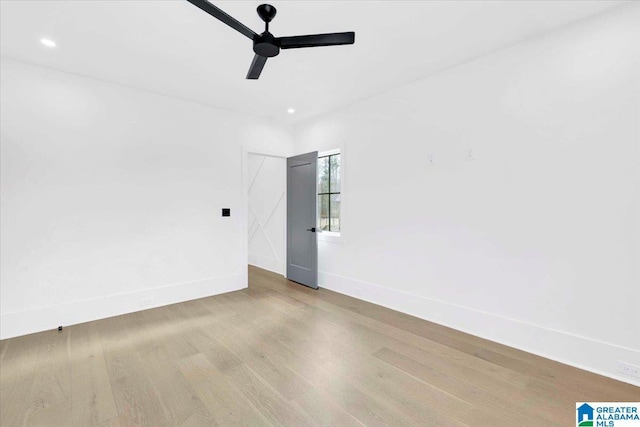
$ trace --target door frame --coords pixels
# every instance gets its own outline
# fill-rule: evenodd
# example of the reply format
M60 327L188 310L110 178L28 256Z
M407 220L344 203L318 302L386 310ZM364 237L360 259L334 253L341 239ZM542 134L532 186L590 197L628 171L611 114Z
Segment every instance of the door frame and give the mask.
M248 146L242 146L241 169L242 192L241 196L242 210L241 215L243 235L244 235L242 246L242 271L243 283L248 287L248 250L248 236L249 228L248 223L249 201L248 193L250 184L249 180L248 161L249 154L270 157L280 158L285 160L285 166L282 171L284 182L286 183L287 170L286 165L286 159L292 155L281 152L276 152ZM287 227L287 213L285 208L284 229L285 256L282 261L283 275L286 279ZM284 202L286 205L287 199L287 189L285 183L284 194Z

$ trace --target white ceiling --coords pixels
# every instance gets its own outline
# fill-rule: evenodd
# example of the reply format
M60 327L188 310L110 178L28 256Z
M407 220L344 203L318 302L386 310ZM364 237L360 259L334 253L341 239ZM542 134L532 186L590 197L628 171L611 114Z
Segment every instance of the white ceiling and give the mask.
M268 61L259 81L244 80L253 55L251 41L184 0L20 1L1 0L0 5L0 49L3 56L198 102L216 107L284 120L294 121L341 107L586 17L620 5L627 1L536 0L485 1L272 1L278 12L270 31L277 36L344 31L356 31L356 45L282 51L280 55ZM254 9L261 1L236 1L214 1L218 6L259 33L264 27ZM58 47L49 50L38 42L43 36L56 40ZM287 118L286 110L295 106L297 114Z

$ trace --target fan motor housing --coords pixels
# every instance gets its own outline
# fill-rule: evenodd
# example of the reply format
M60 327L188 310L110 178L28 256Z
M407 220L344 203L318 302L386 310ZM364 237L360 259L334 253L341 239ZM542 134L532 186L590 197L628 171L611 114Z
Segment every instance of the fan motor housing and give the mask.
M274 57L278 55L280 51L280 47L279 47L275 38L270 32L266 31L258 36L253 40L253 49L256 54L265 57Z

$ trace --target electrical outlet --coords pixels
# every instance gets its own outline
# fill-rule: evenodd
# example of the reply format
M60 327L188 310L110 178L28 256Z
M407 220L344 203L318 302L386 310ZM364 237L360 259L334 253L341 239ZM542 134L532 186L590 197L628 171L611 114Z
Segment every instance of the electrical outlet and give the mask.
M153 302L153 298L151 297L145 297L140 300L140 307L146 307L152 305Z
M428 154L427 157L427 162L429 165L433 165L434 163L434 158L433 154Z
M467 149L466 152L466 159L467 161L471 161L474 160L474 154L472 149Z
M625 375L637 378L640 378L640 366L637 366L627 362L621 361L617 361L617 371Z

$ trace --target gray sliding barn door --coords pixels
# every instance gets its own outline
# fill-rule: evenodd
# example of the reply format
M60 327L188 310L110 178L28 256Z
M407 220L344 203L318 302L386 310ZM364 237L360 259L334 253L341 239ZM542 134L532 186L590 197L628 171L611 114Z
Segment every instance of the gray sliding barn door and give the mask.
M298 283L317 289L318 285L317 239L317 210L316 206L317 194L317 152L312 152L287 159L287 278Z

